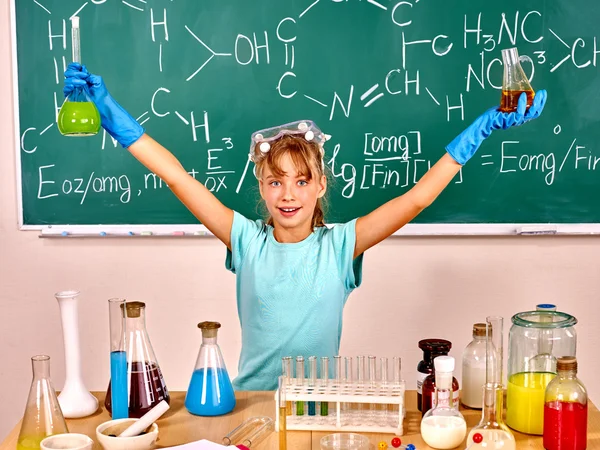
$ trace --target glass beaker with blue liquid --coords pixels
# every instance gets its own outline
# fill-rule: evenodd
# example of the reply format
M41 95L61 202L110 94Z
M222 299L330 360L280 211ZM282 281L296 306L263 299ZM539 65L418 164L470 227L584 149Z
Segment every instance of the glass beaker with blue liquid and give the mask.
M221 324L217 322L202 322L197 325L202 331L202 343L186 396L185 401L185 407L190 413L201 416L216 416L228 413L234 409L236 402L233 387L226 368L220 348L217 343L217 334Z

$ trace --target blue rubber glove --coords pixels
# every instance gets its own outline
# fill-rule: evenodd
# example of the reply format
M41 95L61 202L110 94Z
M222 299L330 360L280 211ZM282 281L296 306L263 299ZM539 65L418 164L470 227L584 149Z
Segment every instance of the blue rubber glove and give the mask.
M480 116L464 131L446 146L446 150L454 160L463 165L473 156L483 141L490 135L493 130L503 129L507 129L513 126L519 126L533 119L539 117L545 105L547 97L547 91L541 90L536 93L531 107L527 110L527 98L525 93L522 93L519 98L516 112L506 113L500 112L497 107L490 109Z
M101 124L104 129L125 148L137 141L145 132L144 128L111 97L101 77L96 75L90 74L85 67L78 63L70 63L65 72L65 78L63 91L66 98L76 87L83 87L92 101L96 105L101 117Z

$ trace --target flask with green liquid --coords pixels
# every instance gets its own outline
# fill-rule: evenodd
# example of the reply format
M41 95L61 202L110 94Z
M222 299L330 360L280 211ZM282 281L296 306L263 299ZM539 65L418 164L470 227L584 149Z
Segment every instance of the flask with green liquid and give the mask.
M92 136L97 134L101 126L101 122L100 115L95 105L89 98L84 87L76 87L65 100L59 112L57 121L59 130L63 136ZM71 18L72 26L72 56L73 62L81 63L80 36L79 17L75 16Z

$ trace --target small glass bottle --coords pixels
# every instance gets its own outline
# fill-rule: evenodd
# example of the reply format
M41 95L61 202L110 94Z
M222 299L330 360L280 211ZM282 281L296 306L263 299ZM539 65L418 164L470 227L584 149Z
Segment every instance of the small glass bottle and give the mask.
M217 339L217 334L221 324L217 322L202 322L197 325L202 330L202 342L185 400L185 407L190 413L201 416L216 416L228 413L234 409L236 402L234 392ZM285 402L281 407L286 407Z
M40 442L48 436L55 434L69 433L50 376L50 357L45 355L38 355L31 358L32 363L33 377L19 435L17 441L17 450L34 450L40 448Z
M133 300L122 305L125 317L125 344L127 363L127 373L129 396L129 404L128 409L130 418L140 418L163 400L170 404L170 396L152 347L145 323L145 303ZM105 406L112 414L112 381L108 388L105 400Z
M436 400L435 402L436 406L427 411L421 422L421 435L426 444L435 449L452 449L461 444L465 437L467 429L465 419L451 400L452 395L453 373L455 366L455 361L453 357L447 356L440 356L434 359L436 383L435 394Z
M435 369L434 372L424 380L422 388L422 402L421 406L422 414L424 414L432 408L436 406L435 393L436 384ZM452 397L454 407L458 409L460 402L460 397L459 384L456 378L452 377L452 388L453 392Z
M464 406L475 409L482 409L482 389L486 382L486 323L477 323L473 325L473 339L468 345L463 352L462 359L462 383L461 402Z
M451 342L446 340L433 338L434 339L426 339L419 341L418 346L423 352L423 359L418 363L417 370L417 407L419 411L422 411L422 386L424 381L433 371L433 361L436 356L448 355L448 354L452 346Z
M585 387L577 377L577 361L575 357L560 357L557 361L557 376L548 384L545 394L543 440L545 450L584 450L587 446L587 429L588 399Z

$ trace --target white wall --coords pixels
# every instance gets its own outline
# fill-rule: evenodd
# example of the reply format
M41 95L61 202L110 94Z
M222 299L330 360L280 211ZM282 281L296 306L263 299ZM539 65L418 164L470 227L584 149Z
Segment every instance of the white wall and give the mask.
M235 375L240 343L240 332L235 307L234 276L224 269L225 248L216 239L186 240L58 240L38 239L38 233L18 231L13 122L9 11L8 0L0 1L0 195L0 426L1 440L21 417L31 381L30 356L44 352L51 356L54 385L59 390L64 383L64 365L59 310L53 295L57 290L81 289L80 316L85 381L91 390L105 390L109 376L107 299L116 296L144 300L148 306L148 331L170 390L186 390L200 343L200 333L195 324L206 319L221 321L220 342L231 375ZM580 374L594 399L600 399L599 356L600 340L597 323L600 318L600 239L587 237L532 237L464 238L392 238L366 253L363 286L351 296L346 309L341 354L375 354L381 356L401 355L408 386L414 387L416 363L422 358L416 342L425 337L444 337L453 341L455 358L469 341L472 324L492 314L505 316L508 331L511 315L541 302L554 302L578 318Z

